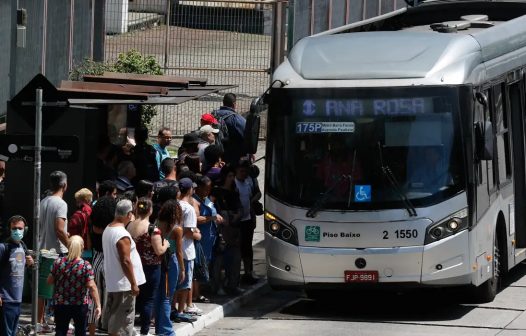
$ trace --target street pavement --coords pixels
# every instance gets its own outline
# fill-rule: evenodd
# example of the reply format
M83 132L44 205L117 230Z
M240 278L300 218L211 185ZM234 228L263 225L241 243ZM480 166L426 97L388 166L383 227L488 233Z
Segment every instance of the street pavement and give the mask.
M504 336L526 336L526 264L521 264L511 271L502 290L493 302L484 304L470 304L465 289L447 290L421 290L397 293L376 291L355 293L347 295L340 293L328 294L326 300L316 301L308 299L303 293L269 290L260 297L243 306L235 313L205 329L196 335L244 335L248 333L252 336L267 335L345 335L376 336L381 335L394 336L411 335L442 336L446 335L477 336L495 335Z

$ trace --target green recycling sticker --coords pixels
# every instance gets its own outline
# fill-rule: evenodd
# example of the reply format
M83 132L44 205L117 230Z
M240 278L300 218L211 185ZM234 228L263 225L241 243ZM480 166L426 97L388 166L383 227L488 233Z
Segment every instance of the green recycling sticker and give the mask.
M320 241L320 227L318 226L306 226L305 229L305 241L309 241L318 242Z

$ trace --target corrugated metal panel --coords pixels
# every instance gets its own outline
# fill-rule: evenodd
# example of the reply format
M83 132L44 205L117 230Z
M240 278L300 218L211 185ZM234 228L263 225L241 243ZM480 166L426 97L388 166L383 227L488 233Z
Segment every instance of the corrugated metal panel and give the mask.
M70 10L71 0L48 0L48 15L47 36L46 57L45 61L46 69L45 75L54 85L58 85L62 79L67 78L69 71L70 37Z
M21 0L19 2L19 7L27 10L26 48L17 48L16 55L16 93L22 88L37 74L41 71L42 39L43 18L43 13L45 1Z
M73 47L73 65L80 63L85 57L91 57L91 45L90 41L92 40L92 22L93 0L74 0L74 24Z
M0 83L2 83L0 86L0 116L6 115L7 107L5 103L9 98L10 92L9 78L10 60L10 56L11 34L3 33L0 36L0 45L3 46L0 50ZM11 11L11 1L0 1L0 32L10 32L11 19L10 15Z
M71 64L74 64L91 55L92 35L92 0L19 0L19 8L25 8L27 12L26 47L16 49L15 93L25 86L37 73L44 73L53 84L58 85L62 79L67 79ZM11 33L0 34L0 45L8 47L0 47L0 83L8 83L0 86L0 115L6 114L6 102L10 97L9 73L10 37L15 26L10 24L10 4L17 2L7 1L0 1L0 31ZM73 30L69 30L72 23ZM46 17L46 24L43 23Z

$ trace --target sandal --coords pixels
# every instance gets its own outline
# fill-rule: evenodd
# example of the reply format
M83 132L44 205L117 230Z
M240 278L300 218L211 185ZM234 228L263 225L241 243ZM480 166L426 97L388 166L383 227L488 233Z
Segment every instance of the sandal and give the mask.
M193 300L193 301L201 303L210 303L210 300L206 297L202 295L197 298L198 299Z

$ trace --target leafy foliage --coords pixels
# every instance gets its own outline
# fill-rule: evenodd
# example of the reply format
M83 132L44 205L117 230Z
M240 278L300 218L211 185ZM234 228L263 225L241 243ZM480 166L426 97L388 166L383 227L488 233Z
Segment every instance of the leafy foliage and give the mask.
M69 76L70 80L82 80L84 75L101 75L105 72L131 73L140 74L163 75L160 65L153 56L145 56L136 50L131 50L125 53L120 53L115 63L108 63L98 62L88 59L86 59L72 69ZM149 125L151 121L157 114L156 106L151 105L143 105L140 107L141 121L144 125Z

